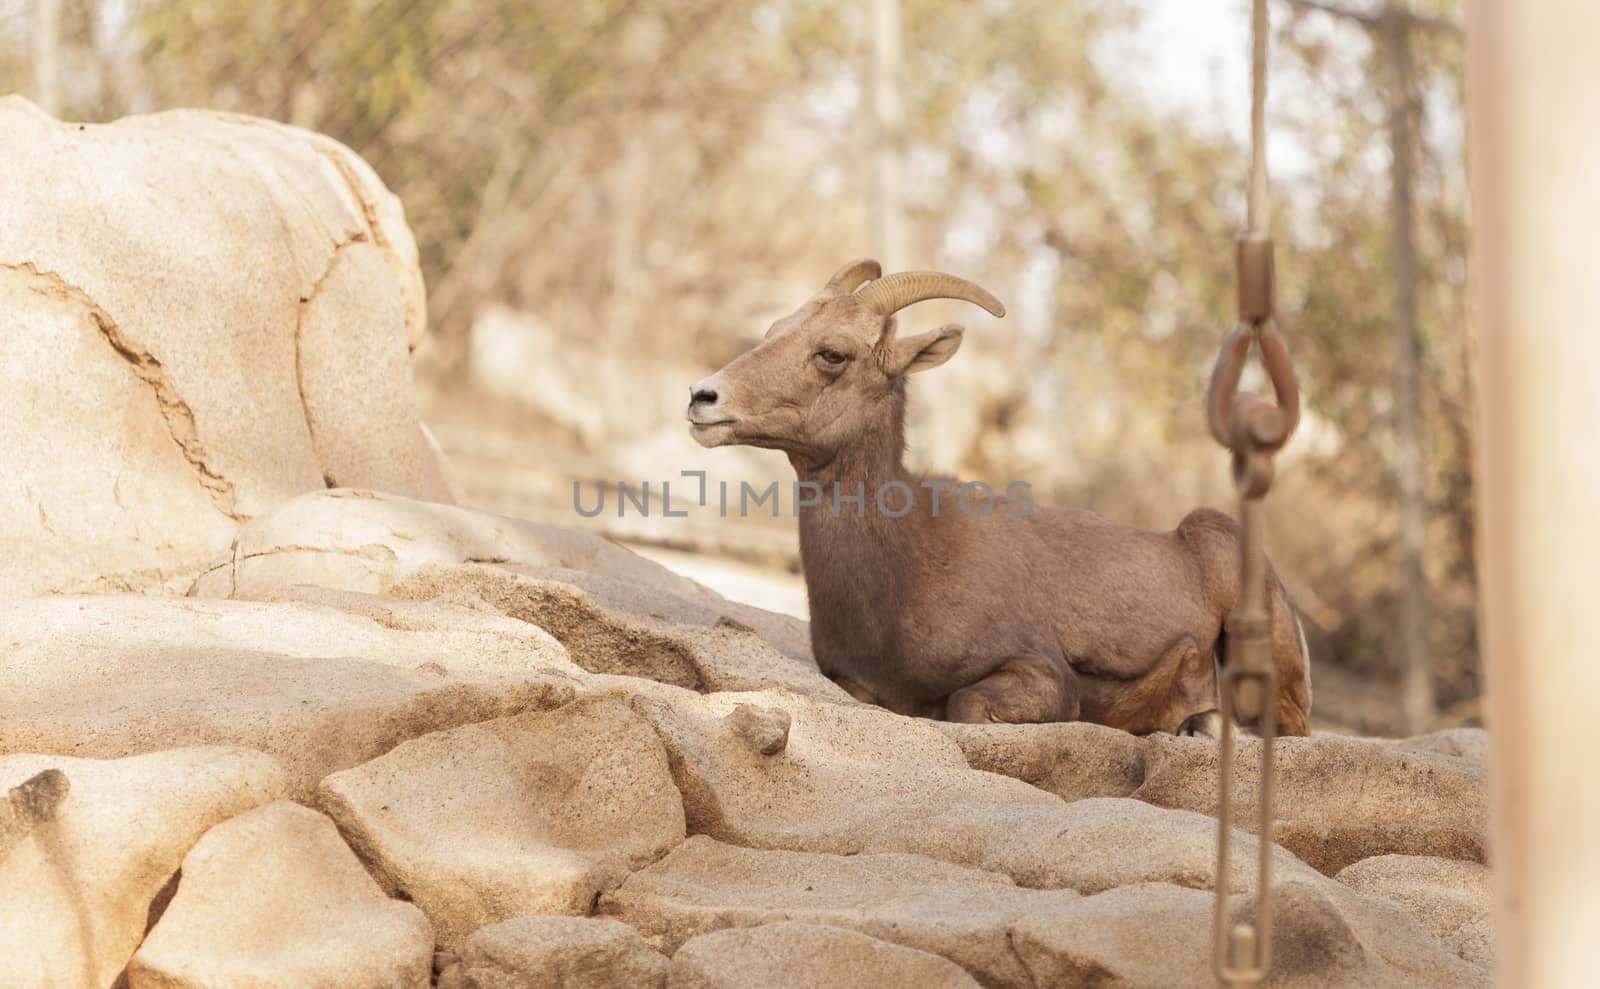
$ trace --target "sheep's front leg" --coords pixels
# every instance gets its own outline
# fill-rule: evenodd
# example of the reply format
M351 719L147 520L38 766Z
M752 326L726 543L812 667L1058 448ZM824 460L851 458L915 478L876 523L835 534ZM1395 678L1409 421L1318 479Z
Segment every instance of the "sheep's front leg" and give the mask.
M951 694L946 703L946 721L968 723L1040 723L1078 720L1080 703L1075 674L1066 663L1034 657L1022 657L1009 660L983 679Z
M856 700L863 703L881 706L880 702L874 694L852 678L840 675L828 677L838 686Z

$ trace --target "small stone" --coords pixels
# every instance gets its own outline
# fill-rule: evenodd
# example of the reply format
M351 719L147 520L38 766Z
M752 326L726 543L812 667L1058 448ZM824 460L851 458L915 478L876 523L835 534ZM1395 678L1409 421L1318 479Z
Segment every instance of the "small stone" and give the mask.
M728 721L734 733L762 755L771 756L783 751L787 745L792 718L788 711L776 708L763 708L748 704L739 704L729 716Z

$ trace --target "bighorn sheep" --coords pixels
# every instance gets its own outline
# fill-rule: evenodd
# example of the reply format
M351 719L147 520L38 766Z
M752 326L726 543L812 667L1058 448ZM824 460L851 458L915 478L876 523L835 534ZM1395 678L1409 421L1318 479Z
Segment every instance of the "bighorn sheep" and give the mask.
M1238 530L1235 521L1212 509L1192 511L1171 533L1140 530L1079 509L1039 507L1026 500L962 488L960 503L954 480L913 476L903 465L906 375L940 366L958 350L964 330L953 324L907 338L896 334L896 311L932 297L965 300L1003 317L1005 308L987 290L955 276L928 271L883 275L875 261L848 264L797 311L773 324L762 343L692 387L687 415L693 437L705 447L740 444L785 450L799 478L824 495L797 509L814 653L821 670L854 697L902 713L954 721L1015 723L1088 720L1136 732L1183 730L1205 733L1215 723L1215 657L1238 592ZM1281 584L1269 568L1272 657L1278 678L1277 723L1283 734L1309 734L1309 659L1301 629Z

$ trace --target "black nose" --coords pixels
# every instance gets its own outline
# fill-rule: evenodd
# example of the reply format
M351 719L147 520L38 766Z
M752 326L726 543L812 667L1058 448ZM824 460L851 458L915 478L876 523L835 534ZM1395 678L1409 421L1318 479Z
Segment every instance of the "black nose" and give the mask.
M704 404L715 404L718 398L716 390L700 387L702 388L691 388L691 405Z

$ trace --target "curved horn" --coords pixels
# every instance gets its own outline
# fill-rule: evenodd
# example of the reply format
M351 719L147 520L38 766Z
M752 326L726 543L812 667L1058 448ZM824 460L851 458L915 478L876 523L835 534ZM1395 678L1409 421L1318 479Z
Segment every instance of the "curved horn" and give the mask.
M833 275L824 287L825 292L844 294L852 292L865 282L881 277L882 273L881 265L874 259L857 259L844 266Z
M978 305L997 317L1004 317L1006 310L1002 303L985 289L967 280L945 273L926 271L912 271L892 274L865 284L855 291L856 298L879 315L888 316L912 304L934 298L960 299Z

